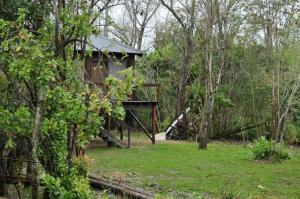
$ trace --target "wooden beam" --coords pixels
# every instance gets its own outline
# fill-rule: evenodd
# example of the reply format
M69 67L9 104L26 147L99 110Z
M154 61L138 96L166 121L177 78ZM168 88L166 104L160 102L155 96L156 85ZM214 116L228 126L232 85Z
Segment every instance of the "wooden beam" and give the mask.
M117 122L117 128L119 132L120 138L120 140L123 140L123 124L121 122Z
M151 128L152 138L152 142L154 145L155 141L156 126L156 106L152 106L152 119L151 117L152 124Z
M131 137L130 129L128 129L128 146L126 147L130 148L131 143L131 139L130 135Z
M146 199L153 199L155 198L153 194L145 191L139 188L133 187L131 187L125 184L121 184L120 182L113 181L108 179L97 176L91 175L88 176L89 180L89 181L92 187L97 188L104 189L108 189L114 192L121 193L121 195L125 195L128 196L124 198Z
M137 117L132 111L128 110L127 109L128 112L133 118L142 128L146 134L150 139L153 143L153 136L150 136L150 134L146 128Z

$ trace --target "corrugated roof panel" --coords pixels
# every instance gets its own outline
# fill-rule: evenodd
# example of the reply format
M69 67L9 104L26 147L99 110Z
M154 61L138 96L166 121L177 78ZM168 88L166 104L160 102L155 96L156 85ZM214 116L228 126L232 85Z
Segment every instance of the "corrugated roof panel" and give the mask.
M91 48L96 51L101 50L102 52L106 51L114 53L121 53L134 54L141 55L145 53L130 46L108 38L103 36L91 36L90 39L90 41L93 47Z

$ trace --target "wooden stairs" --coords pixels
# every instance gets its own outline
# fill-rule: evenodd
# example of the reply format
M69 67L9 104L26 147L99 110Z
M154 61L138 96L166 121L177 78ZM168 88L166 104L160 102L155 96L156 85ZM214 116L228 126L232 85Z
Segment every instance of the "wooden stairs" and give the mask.
M105 129L104 128L101 132L100 136L103 140L103 141L107 143L108 146L116 146L121 148L125 148L126 146L117 138L107 130Z

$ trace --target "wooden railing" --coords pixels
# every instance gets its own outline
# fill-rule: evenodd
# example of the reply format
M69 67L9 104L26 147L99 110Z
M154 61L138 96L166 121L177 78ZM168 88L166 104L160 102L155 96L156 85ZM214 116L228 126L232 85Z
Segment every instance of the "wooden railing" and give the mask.
M132 96L129 97L131 101L152 101L159 102L160 98L160 84L156 83L145 83L143 84L142 84L141 88L138 88L134 90ZM95 85L100 88L105 92L106 88L104 83L96 83Z

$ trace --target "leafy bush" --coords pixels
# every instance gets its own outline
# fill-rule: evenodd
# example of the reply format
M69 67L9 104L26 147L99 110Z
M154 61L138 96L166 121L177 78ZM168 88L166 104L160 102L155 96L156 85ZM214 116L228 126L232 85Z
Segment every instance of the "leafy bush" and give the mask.
M71 173L71 174L64 176L55 178L52 176L48 174L43 177L43 181L45 185L45 187L49 195L50 199L91 199L92 197L90 189L89 183L86 177L76 175Z
M294 124L290 123L288 123L286 127L286 133L284 135L284 139L285 139L287 143L292 144L299 144L300 140L300 127Z
M251 145L252 152L254 156L255 159L262 160L275 160L279 161L289 159L290 157L288 149L287 149L283 143L276 143L272 140L268 140L263 136L256 140L255 140L253 145Z
M88 166L90 165L90 161L91 161L89 157L87 156L81 156L73 158L73 162L74 166L78 173L78 174L83 176L87 176L88 170Z
M274 146L274 156L277 160L281 161L279 160L285 160L290 158L289 150L286 147L283 143L276 143Z
M253 145L252 146L252 151L254 155L255 159L267 159L272 155L273 147L273 143L272 141L268 141L265 137L262 137L257 140L255 140Z

